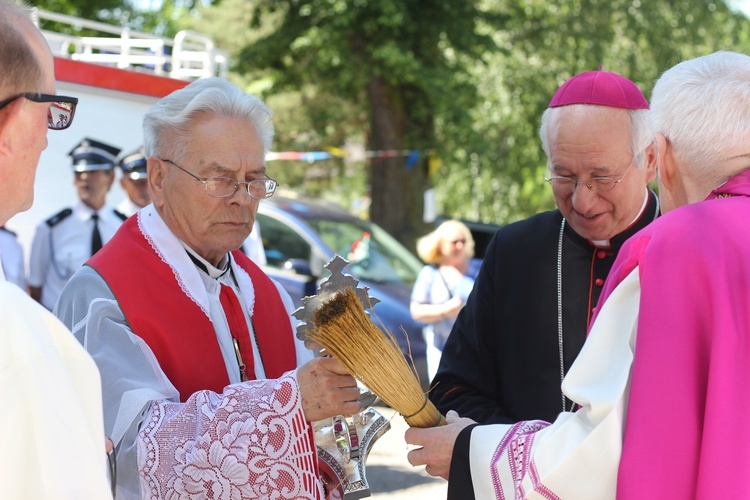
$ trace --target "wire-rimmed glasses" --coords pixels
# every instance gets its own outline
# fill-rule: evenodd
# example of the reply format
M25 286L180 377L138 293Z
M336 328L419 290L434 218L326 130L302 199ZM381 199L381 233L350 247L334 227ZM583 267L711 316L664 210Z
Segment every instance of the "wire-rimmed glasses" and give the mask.
M598 193L602 193L610 191L619 183L623 180L625 176L633 165L632 161L623 175L618 178L605 176L599 177L593 177L588 180L579 180L573 177L559 176L555 176L545 177L545 181L549 183L555 191L563 193L573 193L579 184L584 184L588 189Z
M266 177L255 179L248 181L238 181L232 178L220 176L208 178L201 178L192 173L169 159L161 159L161 161L168 163L176 167L202 183L208 195L217 198L227 198L234 195L240 185L246 185L246 190L249 196L256 199L261 199L270 198L274 193L278 185L277 181Z

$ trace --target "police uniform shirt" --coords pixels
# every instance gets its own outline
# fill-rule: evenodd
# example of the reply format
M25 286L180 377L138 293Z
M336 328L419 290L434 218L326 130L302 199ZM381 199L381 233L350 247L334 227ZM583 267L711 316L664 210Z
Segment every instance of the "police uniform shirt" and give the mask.
M127 217L132 216L142 208L136 204L126 195L125 198L117 205L116 210L121 213Z
M71 276L91 257L92 234L94 226L92 218L94 210L79 201L72 207L62 211L39 224L32 243L29 267L29 286L42 288L41 302L46 308L52 310L63 287ZM98 224L103 244L111 239L125 218L106 203L98 212L99 217Z
M15 234L4 227L0 227L0 267L7 281L16 284L25 291L26 289L26 273L25 269L23 249L21 245L18 241Z

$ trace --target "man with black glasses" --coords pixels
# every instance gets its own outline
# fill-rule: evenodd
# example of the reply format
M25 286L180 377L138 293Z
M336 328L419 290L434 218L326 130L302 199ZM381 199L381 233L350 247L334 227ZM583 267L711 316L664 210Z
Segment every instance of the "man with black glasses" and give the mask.
M360 410L356 383L339 362L331 358L315 358L294 335L292 299L239 250L251 230L260 201L273 195L277 182L267 176L265 157L273 137L270 110L259 100L221 78L200 79L160 100L144 117L144 142L149 188L153 202L125 222L112 240L71 278L62 293L55 312L87 348L101 370L104 392L105 428L116 444L118 471L117 498L201 496L219 498L320 498L325 494L318 478L311 422L336 415L351 415Z
M6 282L0 265L0 405L0 471L3 497L45 499L112 498L107 480L100 379L95 363L64 326L55 317L16 286ZM17 213L29 209L33 199L33 186L39 156L47 145L47 129L67 128L73 121L77 99L55 95L53 57L43 37L19 6L0 0L0 226ZM69 119L65 126L58 126L47 118L58 110L64 110Z
M580 351L606 277L624 241L658 217L658 199L646 186L655 176L655 153L648 121L648 105L641 91L629 80L617 74L600 70L583 73L571 78L558 89L541 119L540 138L548 160L548 178L558 208L499 229L490 244L472 293L456 321L446 344L430 398L443 413L453 410L480 423L507 423L536 419L551 421L562 411L571 409L572 403L561 391L562 380Z

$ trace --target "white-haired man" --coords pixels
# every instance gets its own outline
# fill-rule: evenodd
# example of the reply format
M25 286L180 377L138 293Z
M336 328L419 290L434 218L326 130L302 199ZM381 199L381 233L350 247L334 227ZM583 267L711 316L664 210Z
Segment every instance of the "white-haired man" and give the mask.
M144 117L144 144L152 203L127 220L112 240L78 271L64 289L55 311L95 358L103 377L105 429L116 443L118 462L117 498L172 498L190 494L210 498L320 498L324 495L318 476L311 422L336 415L351 415L359 410L357 381L333 358L315 358L293 334L291 298L239 250L251 230L260 201L273 195L277 183L267 176L265 157L273 137L270 110L259 100L219 77L198 80L160 100Z
M465 489L460 498L590 498L697 498L750 498L750 481L746 474L750 461L746 444L750 438L750 341L750 233L746 228L750 213L750 56L721 51L711 55L685 61L666 71L656 83L652 96L650 119L658 147L658 181L664 216L630 239L619 254L601 296L603 301L580 356L565 379L564 391L582 407L575 413L562 413L552 425L540 421L515 424L471 427L471 421L451 415L447 428L407 431L406 441L423 447L408 453L412 464L428 464L428 472L454 480Z

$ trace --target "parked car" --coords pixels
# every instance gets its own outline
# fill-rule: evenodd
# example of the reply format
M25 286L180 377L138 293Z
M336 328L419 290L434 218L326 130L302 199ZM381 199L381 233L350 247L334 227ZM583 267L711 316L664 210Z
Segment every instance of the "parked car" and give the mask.
M384 230L373 223L356 217L337 205L313 200L281 196L277 194L261 203L257 217L267 263L263 270L287 290L298 307L302 305L302 298L315 293L319 281L330 274L324 267L336 253L351 263L343 271L360 281L358 286L370 287L370 295L381 300L371 310L375 323L394 335L405 356L410 355L424 388L429 384L426 367L425 345L422 333L423 324L413 321L409 309L411 290L423 263Z

